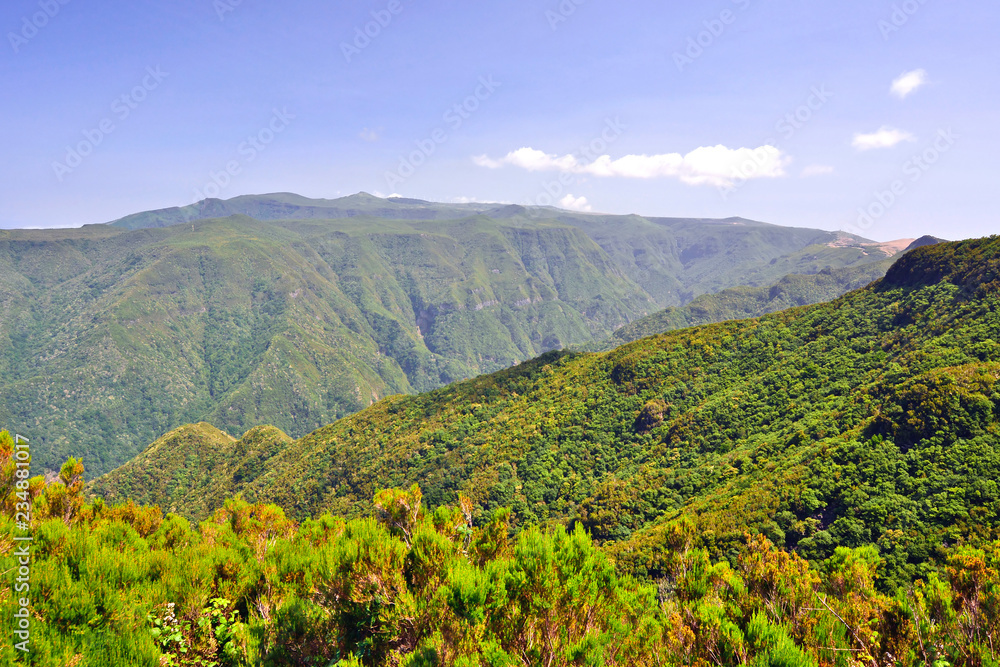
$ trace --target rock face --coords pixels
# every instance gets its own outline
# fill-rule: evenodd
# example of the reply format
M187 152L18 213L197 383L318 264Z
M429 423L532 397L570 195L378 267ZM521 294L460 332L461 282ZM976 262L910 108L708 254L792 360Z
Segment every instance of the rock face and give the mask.
M635 429L637 433L645 434L650 432L663 423L665 415L669 412L669 407L666 402L660 399L655 399L646 403L635 422Z

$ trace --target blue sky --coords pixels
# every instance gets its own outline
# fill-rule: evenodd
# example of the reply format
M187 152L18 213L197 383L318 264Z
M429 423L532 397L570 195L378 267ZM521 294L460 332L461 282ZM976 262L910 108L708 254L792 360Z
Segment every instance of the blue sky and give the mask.
M549 203L585 210L667 216L725 217L735 215L781 224L850 230L880 241L932 233L952 240L1000 231L994 203L1000 138L997 132L1000 6L980 0L847 0L840 2L737 0L682 2L366 0L362 2L231 0L6 0L0 9L2 104L0 183L0 227L63 227L111 220L133 212L190 203L199 197L287 191L315 197L336 197L362 191L444 201L470 200Z

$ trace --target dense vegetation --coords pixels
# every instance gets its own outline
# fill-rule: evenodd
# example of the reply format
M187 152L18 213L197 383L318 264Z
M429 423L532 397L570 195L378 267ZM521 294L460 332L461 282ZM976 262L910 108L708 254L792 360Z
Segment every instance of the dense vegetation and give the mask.
M883 277L894 260L888 259L871 264L834 270L828 269L814 275L788 275L772 287L734 287L717 293L701 295L685 306L671 307L640 319L618 330L606 341L589 345L586 349L596 351L606 351L637 340L670 331L733 320L751 319L795 307L830 301L850 291L864 287Z
M375 221L264 223L247 218L231 218L186 226L128 232L103 227L53 232L0 233L0 262L11 284L4 287L4 329L0 336L3 418L38 441L36 462L53 469L69 454L85 458L98 473L126 462L152 440L176 425L205 418L233 434L270 421L297 437L390 394L432 389L450 381L505 367L551 348L604 336L654 307L642 290L620 277L601 250L580 231L546 224L523 227L478 219L425 223L425 227Z
M882 255L852 240L816 230L783 228L746 221L699 221L575 215L553 209L443 205L362 195L331 201L278 195L209 201L187 208L138 214L118 223L66 230L0 231L0 421L33 436L37 468L55 470L67 456L82 457L92 472L101 474L129 460L151 441L179 425L206 420L234 437L261 423L271 423L296 438L388 395L430 390L456 380L504 368L552 349L604 339L619 327L661 307L680 304L696 294L741 284L770 284L784 274L872 262Z
M662 571L663 523L684 515L695 522L713 556L730 558L749 526L818 565L840 548L876 547L883 558L881 585L886 591L927 574L949 547L963 540L984 543L1000 536L1000 386L1000 292L997 288L1000 237L916 249L897 262L882 281L832 302L759 318L685 330L646 339L604 354L551 353L531 363L422 395L393 397L285 446L237 475L230 465L192 485L154 462L169 459L170 448L158 447L149 468L139 460L95 482L94 490L110 500L124 500L143 488L145 501L170 504L196 518L208 516L221 500L204 491L217 486L255 502L276 502L298 520L325 510L351 517L367 514L378 489L419 484L430 508L453 504L462 493L487 514L510 506L518 523L578 522L630 572L655 577ZM180 447L173 452L181 460L191 451Z
M512 536L509 509L482 514L463 496L454 507L424 508L419 489L380 491L374 498L375 517L346 521L327 514L295 524L278 507L231 500L195 529L183 517L130 503L114 507L83 501L80 463L68 461L57 482L15 478L10 435L0 434L0 567L9 572L29 561L29 592L0 588L0 622L7 629L17 627L21 595L29 602L30 640L21 653L11 632L0 633L0 659L6 664L70 667L442 666L755 665L781 667L876 665L997 666L1000 626L1000 543L946 549L929 575L886 595L877 586L883 562L876 547L840 548L814 567L795 554L776 549L765 537L745 535L730 560L714 560L689 521L669 523L658 556L662 566L655 580L640 581L622 574L579 526L525 527ZM12 513L33 506L31 555L25 562L15 549Z
M685 306L671 307L640 319L616 331L609 340L584 346L588 351L606 351L630 342L669 331L731 320L754 318L792 308L834 300L846 293L866 286L883 277L899 256L867 264L836 269L827 268L815 274L786 276L773 285L762 287L741 286L697 297ZM904 252L915 248L942 242L942 239L926 236L912 243Z
M916 249L892 266L881 281L829 304L656 336L605 354L550 353L528 364L419 396L393 397L295 442L273 427L254 428L238 441L204 423L179 429L94 487L110 499L88 499L81 462L71 458L52 483L16 471L11 436L0 432L0 569L18 567L13 514L31 508L31 653L18 654L11 634L0 636L0 660L41 665L355 666L676 665L994 667L1000 660L1000 237ZM176 511L205 517L195 528L185 517L119 498L126 491L166 500ZM10 588L0 588L0 623L14 628L21 604Z

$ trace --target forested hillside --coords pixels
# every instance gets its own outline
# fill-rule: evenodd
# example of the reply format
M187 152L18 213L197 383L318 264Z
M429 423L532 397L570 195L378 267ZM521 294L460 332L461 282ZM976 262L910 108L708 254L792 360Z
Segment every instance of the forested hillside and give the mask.
M728 554L748 527L763 532L776 543L818 563L842 547L877 546L884 560L882 584L891 587L923 574L946 545L995 537L1000 526L1000 420L1000 289L1000 236L988 239L919 248L901 258L880 282L835 301L746 321L730 322L652 337L603 354L552 353L521 366L422 395L393 397L283 447L254 467L258 476L221 467L211 483L253 501L275 502L297 519L326 510L351 517L366 514L378 489L419 484L430 508L453 503L461 492L486 514L510 506L518 523L566 521L582 524L599 543L608 543L626 569L642 574L661 571L662 522L686 515L695 521L716 556ZM140 459L95 482L95 491L113 501L135 495L204 518L218 507L201 486L184 482L157 464L147 470ZM162 478L169 490L148 491L147 478ZM162 441L150 461L167 459ZM177 448L178 459L189 455L186 447Z
M666 526L655 554L659 564L655 577L637 579L622 572L630 564L599 549L578 522L575 528L513 525L509 509L481 514L467 497L429 511L418 489L380 491L374 498L375 517L347 520L326 514L295 523L277 507L232 499L196 528L175 514L163 515L161 508L84 502L81 464L68 460L56 481L16 480L13 438L0 431L0 530L4 536L32 537L27 558L23 557L24 542L0 539L0 567L31 583L16 596L0 588L0 623L29 630L0 634L0 661L47 667L308 667L628 666L739 665L798 667L873 665L982 667L996 664L1000 630L1000 542L941 547L927 576L884 593L880 547L837 548L827 560L810 564L799 555L778 549L764 536L744 533L723 558L715 557L711 536L683 518ZM15 526L12 515L30 509L31 521Z
M1000 632L1000 236L981 240L919 248L900 259L878 283L828 304L655 336L600 355L553 352L525 365L421 395L391 398L295 442L273 427L254 428L238 441L205 423L177 430L92 487L108 498L88 498L82 463L70 458L52 482L18 472L24 458L6 431L0 437L0 567L9 572L20 562L13 536L31 535L29 598L0 589L0 620L10 628L27 612L31 629L30 665L278 667L288 665L444 667L539 665L753 665L811 667L874 665L985 667L997 664ZM204 520L195 528L183 516L124 500L129 492ZM15 635L0 635L0 660L15 660ZM14 512L30 513L30 520L15 526Z
M477 218L412 226L370 219L338 223L301 221L280 224L235 217L162 229L115 233L106 227L58 232L10 232L0 242L10 293L4 304L3 404L13 424L38 439L37 458L49 468L68 455L82 456L97 471L110 469L177 424L205 418L234 434L269 421L298 436L391 394L423 390L510 365L548 349L592 340L651 310L653 304L643 291L623 278L597 245L577 230L544 223L526 227Z
M470 217L482 206L442 205L361 195L333 201L276 195L205 202L190 209L144 213L123 226L94 224L83 229L0 231L0 417L11 427L34 435L36 467L53 470L68 456L81 456L96 475L124 463L161 435L185 423L206 421L236 437L258 424L271 423L296 438L389 395L430 390L454 381L505 368L549 350L606 339L616 329L693 293L832 266L862 265L883 256L879 248L817 230L783 228L746 221L649 220L635 216L574 215L554 209L501 208ZM189 221L189 217L236 211L253 214L214 219ZM180 220L184 223L166 227L143 226Z
M668 308L638 320L616 331L609 340L584 346L589 351L605 351L650 336L678 329L739 319L749 319L795 307L831 301L850 291L864 287L881 278L902 254L893 257L863 265L836 269L826 269L812 275L788 275L775 284L767 287L734 287L716 293L699 296L685 306ZM919 247L941 243L941 239L925 236L909 245L903 252Z
M788 275L774 285L766 287L734 287L712 294L701 295L685 306L671 307L642 318L616 331L609 340L589 345L587 349L604 351L651 336L679 329L734 320L754 318L795 307L831 301L850 291L864 287L883 277L893 263L894 259L886 259L866 265L822 271L814 275Z

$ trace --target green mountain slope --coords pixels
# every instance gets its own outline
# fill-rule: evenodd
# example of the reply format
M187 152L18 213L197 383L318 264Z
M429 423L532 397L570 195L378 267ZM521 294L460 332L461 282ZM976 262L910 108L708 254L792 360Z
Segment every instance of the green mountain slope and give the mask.
M0 235L0 260L12 293L4 302L5 328L3 404L12 426L34 435L36 462L51 467L69 455L82 456L91 470L104 472L130 459L149 441L182 423L206 420L235 435L269 421L297 437L390 394L423 390L510 365L548 349L601 337L651 309L649 297L618 274L601 250L578 230L540 223L532 226L502 225L485 218L410 223L361 218L333 223L326 221L259 222L244 216L153 230L117 231L104 227L58 232L11 232Z
M724 554L749 526L816 561L830 556L837 546L877 545L889 580L911 580L931 555L957 540L996 537L1000 524L1000 316L1000 236L987 239L917 248L900 259L878 283L832 302L748 320L683 330L639 341L605 354L552 353L517 367L418 396L393 397L299 439L267 461L259 477L226 487L255 499L277 502L299 517L326 509L351 516L366 512L377 489L419 484L430 507L452 502L461 491L486 511L509 505L521 521L576 520L599 540L618 543L618 559L637 570L658 568L659 523L685 514L697 521L711 547ZM97 480L95 491L119 499L138 472L132 467Z
M865 286L883 277L893 263L892 258L857 267L827 270L814 275L788 275L771 287L735 287L716 293L699 296L685 306L669 308L638 320L616 331L610 340L595 346L599 349L606 350L653 335L684 328L733 320L753 318L795 307L830 301L848 292Z
M747 221L665 220L626 216L579 215L555 209L442 204L358 195L337 200L317 200L282 194L207 201L186 208L144 213L111 225L91 225L79 230L0 231L0 373L0 414L10 426L32 435L38 466L53 469L68 456L81 456L92 473L103 473L125 462L162 434L185 423L208 421L235 438L258 424L271 423L296 438L388 395L430 390L456 380L505 368L548 350L606 340L612 332L666 305L684 303L692 294L831 267L867 265L886 255L879 245L818 230L784 228Z
M769 286L787 274L813 274L823 270L865 264L892 256L896 251L856 236L813 229L782 227L740 218L723 219L647 218L637 215L623 216L575 213L549 207L500 206L488 204L443 204L407 199L382 199L363 193L335 200L313 199L284 193L238 197L228 200L209 199L190 206L136 214L109 224L132 229L188 223L197 219L242 215L265 221L299 219L372 217L386 219L447 220L480 213L509 224L531 225L539 222L577 228L594 240L625 276L643 288L661 307L682 305L699 295L741 285Z
M221 507L244 478L258 478L263 472L263 464L292 442L288 435L273 426L254 427L238 440L204 422L179 428L161 437L130 462L119 468L126 485L115 491L139 504L159 504L163 511L181 514L208 516L198 508Z
M892 258L840 269L825 269L813 275L788 275L770 287L737 287L698 297L685 306L669 308L640 319L618 330L610 340L585 346L588 351L607 351L621 345L654 335L678 329L739 319L749 319L795 307L815 304L835 299L850 291L864 287L881 278L903 253ZM926 236L913 242L903 252L916 248L943 242L942 239Z
M878 245L850 235L811 229L781 227L739 218L720 220L627 217L561 214L556 219L582 229L602 247L624 271L626 275L644 288L663 307L684 305L697 296L736 286L769 286L788 274L812 274L825 270L865 264L892 256Z

